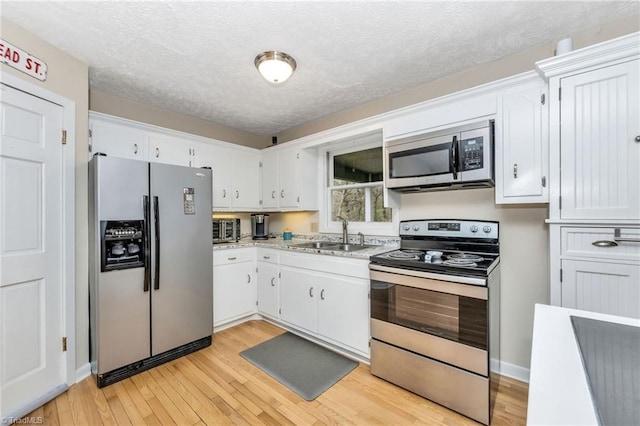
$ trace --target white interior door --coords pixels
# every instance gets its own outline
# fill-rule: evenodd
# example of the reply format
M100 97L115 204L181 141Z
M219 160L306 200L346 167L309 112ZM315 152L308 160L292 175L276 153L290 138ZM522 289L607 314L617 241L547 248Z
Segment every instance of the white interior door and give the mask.
M2 84L0 124L0 418L4 422L7 417L26 414L25 409L36 400L41 400L48 395L52 397L66 388L62 341L63 319L62 274L63 270L62 199L62 148L61 141L63 110L60 106L6 86Z

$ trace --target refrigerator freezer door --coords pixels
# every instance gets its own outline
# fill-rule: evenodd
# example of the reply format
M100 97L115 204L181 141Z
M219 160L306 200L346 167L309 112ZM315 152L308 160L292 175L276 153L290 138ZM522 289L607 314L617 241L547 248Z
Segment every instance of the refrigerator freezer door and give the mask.
M93 371L101 374L149 357L151 352L149 319L150 315L150 293L144 291L144 267L128 269L100 272L99 264L100 243L101 239L99 222L105 220L144 220L143 196L148 194L148 163L139 161L105 157L93 157L90 167L92 184L91 191L92 211L92 255L90 295L91 312L92 360L96 364Z
M152 163L150 167L152 209L152 217L158 216L158 223L151 227L152 254L151 258L152 268L152 355L156 355L207 336L211 336L213 331L213 280L211 198L211 170Z

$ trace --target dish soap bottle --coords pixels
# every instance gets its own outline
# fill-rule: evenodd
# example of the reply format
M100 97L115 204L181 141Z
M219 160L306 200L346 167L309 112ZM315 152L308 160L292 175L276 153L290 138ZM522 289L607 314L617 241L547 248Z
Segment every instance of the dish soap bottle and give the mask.
M292 233L290 229L288 227L284 229L283 234L283 240L288 241L292 240Z

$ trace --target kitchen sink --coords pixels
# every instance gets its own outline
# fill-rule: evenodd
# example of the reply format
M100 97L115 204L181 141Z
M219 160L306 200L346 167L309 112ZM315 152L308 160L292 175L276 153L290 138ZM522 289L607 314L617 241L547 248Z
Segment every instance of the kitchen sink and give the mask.
M319 242L313 242L301 243L292 245L293 247L304 248L309 248L323 250L348 251L355 251L373 247L376 246L372 245L346 244L324 241Z

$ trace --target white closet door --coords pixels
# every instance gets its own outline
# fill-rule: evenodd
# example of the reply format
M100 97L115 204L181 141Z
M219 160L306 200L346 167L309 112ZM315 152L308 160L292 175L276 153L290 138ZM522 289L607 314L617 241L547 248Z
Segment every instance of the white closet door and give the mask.
M636 60L575 75L561 79L561 193L562 199L561 218L566 219L600 219L605 220L628 219L640 219L640 127L640 91L639 80L640 61Z
M61 140L63 107L6 86L2 84L0 123L0 393L1 420L10 416L28 414L23 411L35 401L54 395L66 388L62 342L62 256L63 252L62 223L62 149Z

